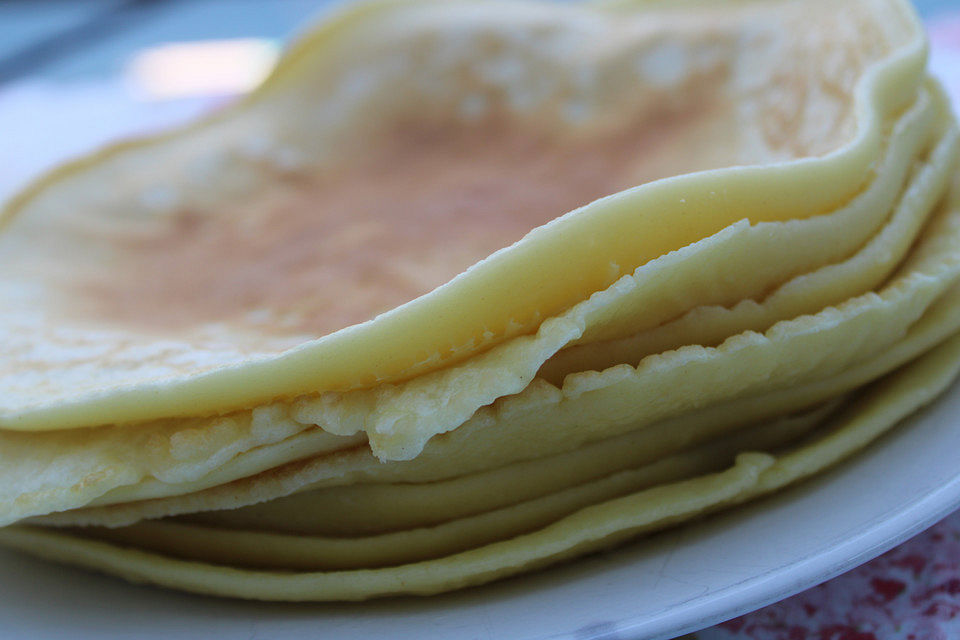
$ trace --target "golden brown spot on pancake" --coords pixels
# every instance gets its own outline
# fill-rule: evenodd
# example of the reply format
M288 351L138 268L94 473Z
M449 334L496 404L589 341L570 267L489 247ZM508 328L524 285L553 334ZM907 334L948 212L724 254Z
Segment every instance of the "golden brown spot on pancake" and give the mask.
M184 208L176 212L157 234L132 234L115 242L115 266L84 284L76 311L94 318L162 331L213 322L225 322L275 333L321 335L366 320L432 290L491 253L522 238L530 230L595 199L690 166L691 152L702 144L702 112L714 117L718 109L699 106L695 110L652 118L612 134L576 137L532 131L498 116L476 125L400 126L375 149L337 169L314 175L276 177L263 189L227 210L207 211Z

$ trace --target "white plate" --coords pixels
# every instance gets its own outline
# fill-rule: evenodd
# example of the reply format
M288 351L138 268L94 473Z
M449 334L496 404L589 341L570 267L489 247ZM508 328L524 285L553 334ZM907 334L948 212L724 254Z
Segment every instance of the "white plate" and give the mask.
M430 599L407 598L348 605L285 605L239 602L186 595L148 587L134 586L106 577L36 561L5 552L0 557L0 637L35 638L296 638L518 639L548 638L593 639L666 638L705 627L780 599L825 580L875 556L928 527L960 505L960 384L941 399L840 468L771 498L707 520L695 526L667 532L628 547L529 576Z

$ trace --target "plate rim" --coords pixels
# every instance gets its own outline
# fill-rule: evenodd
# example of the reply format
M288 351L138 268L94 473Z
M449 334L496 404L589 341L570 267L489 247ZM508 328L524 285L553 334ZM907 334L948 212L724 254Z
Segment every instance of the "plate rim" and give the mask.
M960 508L960 471L947 482L925 493L913 503L876 520L875 524L859 534L798 559L749 577L704 596L673 605L657 616L638 616L618 620L617 637L626 640L670 640L679 636L700 631L788 598L861 566L921 533ZM743 506L749 509L761 508L768 501L788 501L802 484ZM892 428L898 430L906 428L921 415L914 415ZM956 381L944 394L960 393L960 381ZM740 509L715 514L736 518ZM570 633L559 633L543 639L570 637ZM828 471L827 476L843 467L839 465ZM853 454L854 459L868 453L863 451ZM694 608L699 613L691 619L690 611ZM824 479L822 474L815 479Z

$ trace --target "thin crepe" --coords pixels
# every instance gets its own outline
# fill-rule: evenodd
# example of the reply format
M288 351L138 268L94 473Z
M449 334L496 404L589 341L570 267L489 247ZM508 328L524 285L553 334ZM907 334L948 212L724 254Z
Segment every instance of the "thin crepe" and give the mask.
M54 172L15 200L5 213L0 253L5 268L0 290L9 353L0 364L0 426L7 429L42 430L207 415L288 398L400 381L455 364L526 333L656 258L701 240L748 216L752 223L808 219L844 206L870 185L893 118L913 102L921 82L926 44L912 11L899 2L850 2L826 27L809 2L744 3L722 8L706 4L623 12L598 5L559 7L551 4L375 3L342 12L297 46L261 90L239 105L177 134L115 147ZM242 288L267 268L261 259L252 272L245 262L280 249L246 242L261 237L258 214L301 191L304 179L351 170L359 149L388 148L397 128L416 130L420 121L474 131L470 106L479 95L492 125L543 133L551 143L543 157L564 158L564 151L638 127L636 172L627 171L621 188L695 169L754 164L655 180L612 196L606 183L604 197L565 216L551 209L534 231L443 285L371 320L325 335L308 335L330 301L315 295L273 305L268 290ZM720 284L725 298L738 299L769 287L764 272L784 279L857 248L889 207L870 207L861 235L823 232L812 253L781 254L764 269L751 269L748 247L730 249L727 260L687 283L694 292ZM171 264L144 262L146 255L170 255L166 239L204 232L236 246L236 254L211 263L221 278L192 298ZM696 300L635 300L628 318L614 313L586 332L596 338L635 327L643 314L655 319L698 305ZM367 271L364 262L344 285L331 284L334 299L345 306ZM267 282L295 281L302 264L270 265ZM667 121L681 125L650 158L642 154ZM363 247L366 230L347 227L330 242ZM509 166L511 144L490 165L507 177L523 168ZM386 458L414 456L421 441L404 446L379 448ZM152 288L121 276L140 272L154 266ZM598 175L636 165L617 156ZM204 251L201 244L173 241L172 249ZM187 316L164 323L157 319L172 309ZM384 193L384 204L398 206L399 192ZM243 204L253 217L223 213ZM396 256L382 256L389 269L401 269ZM433 243L434 251L457 246L448 239ZM221 305L211 309L195 306L212 297ZM687 110L705 103L709 110L697 116ZM428 129L426 140L451 139ZM520 352L519 362L539 355ZM192 254L175 254L186 265Z
M504 382L501 350L509 354L521 341L485 353L473 362L423 377L392 389L261 408L252 414L221 417L208 426L205 421L129 432L122 427L77 434L3 434L3 450L10 460L3 467L10 475L8 520L95 503L122 502L195 491L259 473L295 460L352 449L365 443L360 433L350 431L351 424L377 424L377 420L408 420L414 428L468 429L491 420L491 410L430 403L445 385L473 384L495 401L497 385ZM825 375L897 338L958 275L958 215L954 196L929 225L908 266L917 265L915 273L906 267L879 296L872 293L846 301L841 310L828 309L815 316L785 322L771 330L772 342L756 333L738 336L716 350L690 347L640 362L640 369L617 367L601 373L571 374L560 392L540 378L520 387L521 393L494 406L495 424L525 424L513 438L531 444L484 448L494 465L504 450L532 457L545 454L559 443L569 448L694 409L735 394L780 385L811 375ZM932 197L914 198L932 183L941 184L955 154L956 135L953 131L938 147L941 162L918 168L904 205L890 224L896 227L905 219L922 219ZM557 320L582 327L596 297ZM316 424L343 437L320 433L305 438L294 438ZM852 261L877 250L872 242ZM49 468L54 477L36 473L37 468ZM533 376L530 370L506 382ZM363 417L372 405L379 413ZM817 354L831 354L822 362Z
M444 438L435 439L412 461L383 464L361 447L286 465L220 486L203 483L178 487L181 496L129 502L137 493L116 496L117 505L68 511L45 518L46 523L124 525L146 518L244 506L289 495L318 483L348 484L372 478L406 481L428 481L574 449L653 424L675 441L689 442L699 423L720 430L795 411L856 388L913 358L957 330L960 317L955 285L960 277L960 184L940 208L915 251L885 288L845 301L844 305L776 324L763 334L747 332L733 336L718 347L689 346L645 359L638 367L619 365L606 370L571 375L561 389L539 379L521 393L484 408ZM654 446L650 454L670 453Z

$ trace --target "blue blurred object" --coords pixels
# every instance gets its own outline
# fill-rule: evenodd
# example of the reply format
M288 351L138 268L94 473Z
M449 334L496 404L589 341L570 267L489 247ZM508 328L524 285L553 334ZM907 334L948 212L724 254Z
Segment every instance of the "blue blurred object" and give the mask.
M185 1L129 0L41 1L16 0L0 3L0 84L34 76L55 80L82 80L119 74L130 57L143 48L167 42L246 37L286 40L308 23L311 17L336 4L337 0L200 0Z
M285 41L310 22L310 18L344 0L167 0L86 0L79 2L68 0L8 0L0 3L0 84L32 76L55 80L80 80L119 74L127 60L140 49L169 41L254 37ZM920 13L928 19L941 12L960 9L960 0L915 0Z

